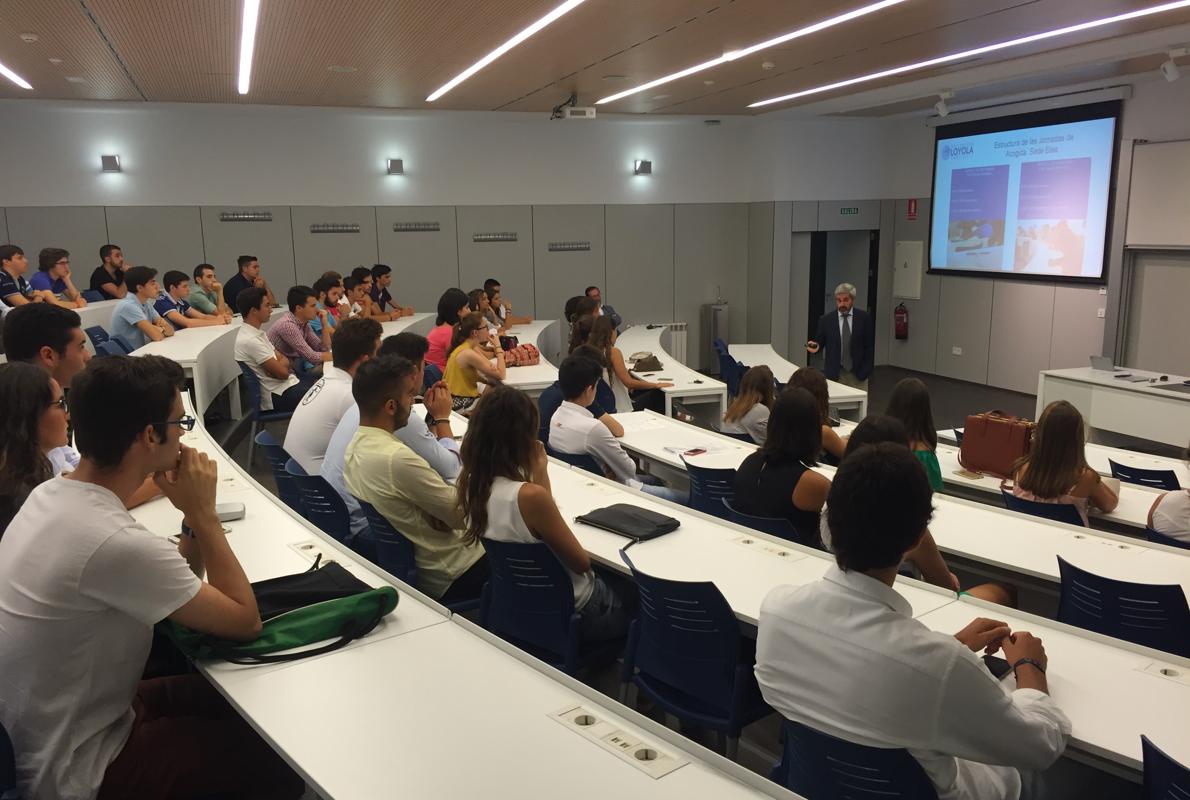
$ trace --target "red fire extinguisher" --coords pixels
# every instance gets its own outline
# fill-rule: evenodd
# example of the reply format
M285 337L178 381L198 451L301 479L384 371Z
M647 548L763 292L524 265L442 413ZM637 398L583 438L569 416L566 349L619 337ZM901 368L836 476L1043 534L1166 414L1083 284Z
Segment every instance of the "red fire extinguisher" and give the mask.
M895 338L898 340L907 340L909 332L909 315L908 310L902 302L894 309L894 318Z

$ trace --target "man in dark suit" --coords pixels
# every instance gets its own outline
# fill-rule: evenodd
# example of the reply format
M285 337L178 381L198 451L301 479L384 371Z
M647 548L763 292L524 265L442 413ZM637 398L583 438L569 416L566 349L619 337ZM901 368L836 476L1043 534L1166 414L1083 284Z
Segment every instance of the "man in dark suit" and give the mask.
M806 350L812 354L824 348L824 360L823 371L826 377L852 387L866 390L868 379L874 365L874 328L867 312L861 309L853 308L856 291L855 286L845 282L835 289L836 311L823 314L819 319L814 340L806 342Z

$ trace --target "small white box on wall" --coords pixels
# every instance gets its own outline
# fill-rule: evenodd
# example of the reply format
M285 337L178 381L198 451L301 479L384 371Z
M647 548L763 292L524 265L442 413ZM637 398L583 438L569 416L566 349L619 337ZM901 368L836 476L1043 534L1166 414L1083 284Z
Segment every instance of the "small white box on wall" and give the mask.
M921 283L924 241L896 241L894 255L894 268L893 297L901 299L921 299Z

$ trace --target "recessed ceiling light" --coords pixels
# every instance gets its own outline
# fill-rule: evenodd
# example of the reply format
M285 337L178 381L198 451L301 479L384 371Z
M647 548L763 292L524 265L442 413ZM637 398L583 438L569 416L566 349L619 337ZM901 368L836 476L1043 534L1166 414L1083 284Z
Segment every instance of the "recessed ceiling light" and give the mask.
M802 37L812 34L874 12L905 2L905 0L880 0L880 1L813 24L739 50L726 52L718 57L596 101L597 105L616 101L623 98L734 60L741 57Z
M36 43L39 39L38 35L34 33L30 33L22 33L18 36L22 41L28 44Z
M243 7L239 62L238 85L238 94L248 94L249 88L255 36L259 14L260 0L243 0Z
M672 95L668 94L660 94L652 96L651 100L663 100L668 98Z
M765 61L761 63L761 68L766 71L769 71L775 68L775 63L771 61Z
M582 4L586 0L568 0L537 20L450 80L427 97L425 102L433 102L522 42L526 40L562 16Z
M65 81L76 84L81 84L86 82L86 79L80 76L67 76Z
M63 60L59 58L48 58L49 62L54 65L59 65L63 63Z
M2 63L0 63L0 75L2 75L23 89L30 90L34 87Z
M357 72L357 68L352 66L333 65L327 67L327 71L334 73L352 73Z
M627 76L621 75L611 74L613 75L605 75L601 77L603 81L611 82L615 82L625 80Z
M1190 0L1176 0L1176 1L1072 25L1000 42L904 65L752 103L747 107L754 108L784 102L806 96L829 91L883 78L979 56L988 53L1129 20L1183 8L1190 7Z
M704 86L711 86L715 84L715 80L704 80L703 82Z

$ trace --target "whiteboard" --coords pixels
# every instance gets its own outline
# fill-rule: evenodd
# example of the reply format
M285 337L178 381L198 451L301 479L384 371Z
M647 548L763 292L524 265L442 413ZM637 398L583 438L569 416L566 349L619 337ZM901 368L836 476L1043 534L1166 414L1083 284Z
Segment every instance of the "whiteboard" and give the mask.
M1190 140L1134 145L1126 238L1126 245L1132 247L1165 248L1190 247L1190 225L1186 224L1190 216Z
M894 256L894 271L893 294L894 298L917 300L921 298L921 281L924 246L924 241L899 241L895 243Z

